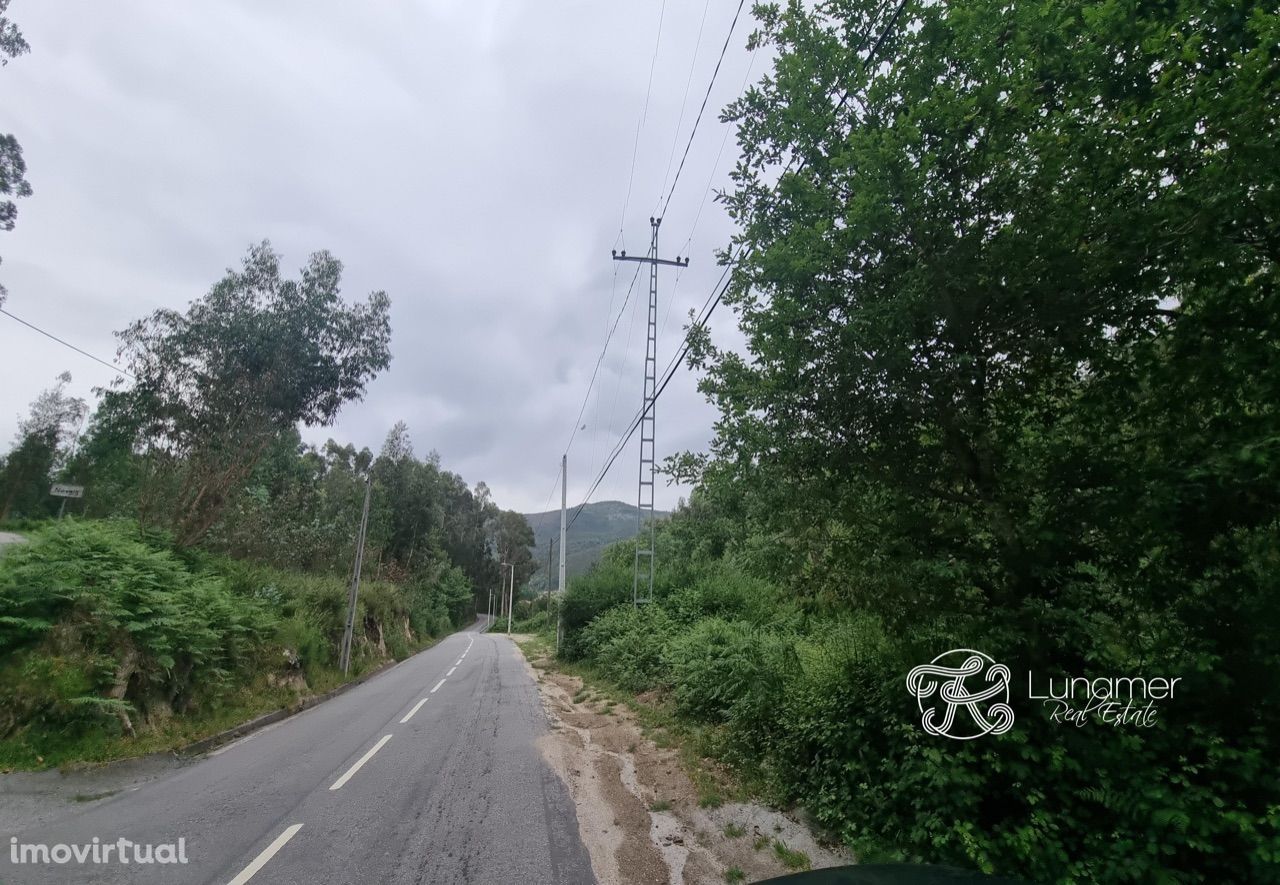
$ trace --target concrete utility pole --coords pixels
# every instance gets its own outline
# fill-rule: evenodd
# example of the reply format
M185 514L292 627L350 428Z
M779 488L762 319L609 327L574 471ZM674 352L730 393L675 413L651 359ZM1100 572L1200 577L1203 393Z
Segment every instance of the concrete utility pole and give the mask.
M366 487L354 561L352 582L350 586L346 619L340 654L340 666L345 676L349 671L353 639L353 629L367 530L367 522L370 503L372 478L371 473L366 479Z
M554 539L548 538L548 563L546 575L546 609L548 625L549 625L550 610L551 604L551 587L552 559L554 543Z
M562 500L560 526L559 568L557 589L563 594L566 589L566 558L567 536L567 452L562 457L561 477L562 481ZM556 649L558 653L563 626L562 617L558 615L556 634Z
M644 406L639 427L641 432L638 492L637 543L633 584L633 604L651 601L655 568L654 475L655 452L656 348L657 320L657 274L659 265L688 267L689 258L662 259L658 257L658 233L662 218L651 218L651 246L647 256L642 257L613 252L614 261L632 261L649 264L650 268L650 284L647 340L644 385ZM647 521L648 537L644 536Z
M510 635L512 631L512 623L514 602L515 568L514 564L503 562L502 567L510 570L510 582L508 591L504 580L504 589L508 592L507 617L508 615L507 634Z

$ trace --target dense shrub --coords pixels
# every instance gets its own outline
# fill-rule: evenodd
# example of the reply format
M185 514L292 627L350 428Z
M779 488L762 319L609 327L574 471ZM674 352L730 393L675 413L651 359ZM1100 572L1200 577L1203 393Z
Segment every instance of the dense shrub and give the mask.
M638 691L667 684L666 647L674 632L674 622L662 607L655 605L635 606L628 604L610 609L596 619L582 632L579 647L584 655L590 658L605 675L626 689Z
M892 643L873 643L856 653L830 636L818 643L800 643L797 668L787 673L774 718L758 736L760 756L784 798L803 803L863 856L953 862L990 871L1014 872L1033 881L1183 881L1171 870L1194 870L1209 881L1276 881L1280 826L1277 808L1248 802L1250 796L1276 795L1276 774L1259 733L1231 747L1202 724L1187 728L1170 707L1167 719L1150 729L1110 729L1097 724L1079 728L1024 714L1010 733L967 743L930 738L918 725L918 711L903 687L903 674L919 660ZM1032 713L1033 706L1015 701L1020 713Z
M584 630L597 616L623 602L631 602L633 586L632 559L635 547L625 544L619 544L609 549L601 560L585 575L574 579L561 601L561 618L564 634L559 653L562 658L572 661L582 658L586 653L583 643Z
M692 627L669 639L666 655L674 688L674 700L678 712L693 719L710 722L724 722L736 704L743 700L765 675L764 657L761 653L762 635L742 623L710 618L695 623Z
M743 621L759 626L765 625L777 629L794 623L794 613L775 585L751 575L730 560L715 561L677 565L678 578L670 582L661 581L662 589L658 596L663 606L678 619L689 623L709 616Z
M31 721L50 727L71 727L103 719L131 727L127 714L157 707L181 709L215 694L239 671L245 670L277 621L263 603L230 593L221 578L189 572L173 555L137 540L127 524L65 522L52 527L0 558L0 665L7 676L0 685L7 720L0 724L0 735Z
M1021 612L1003 618L939 619L921 611L911 631L891 631L872 615L800 617L755 579L742 594L725 585L733 568L682 564L656 605L607 607L565 637L576 653L609 679L632 690L669 688L677 714L688 722L714 726L715 748L728 763L749 768L779 802L800 802L862 857L951 863L1048 882L1280 881L1280 783L1274 763L1274 736L1252 723L1270 703L1264 682L1254 711L1224 710L1218 699L1223 671L1212 654L1186 655L1188 639L1174 622L1136 613L1113 599L1111 586L1099 570L1082 570L1079 582L1061 587L1056 606L1039 606L1037 630L1024 630ZM1079 673L1181 674L1186 693L1167 705L1151 728L1055 724L1014 686L1017 725L1009 734L968 742L931 738L919 726L919 711L904 685L906 672L948 647L980 647L1001 660L1031 662L1055 677L1066 673L1051 662L1077 659ZM630 595L630 573L615 566L600 569L564 598L581 614ZM1147 644L1135 653L1128 631L1142 629ZM776 621L760 614L763 605L776 605ZM750 621L735 616L735 605L752 614ZM1203 605L1222 605L1221 597L1205 596ZM1251 578L1262 584L1272 579L1259 570Z
M0 557L0 739L22 732L25 746L37 747L97 732L120 733L148 725L153 718L215 707L229 692L249 686L268 673L295 680L300 673L309 685L333 681L349 589L343 577L291 572L192 550L174 550L163 536L141 533L131 521L64 521L44 528ZM407 587L376 580L363 580L355 622L354 671L409 654L422 639L449 631L471 601L470 585L455 567L422 574Z

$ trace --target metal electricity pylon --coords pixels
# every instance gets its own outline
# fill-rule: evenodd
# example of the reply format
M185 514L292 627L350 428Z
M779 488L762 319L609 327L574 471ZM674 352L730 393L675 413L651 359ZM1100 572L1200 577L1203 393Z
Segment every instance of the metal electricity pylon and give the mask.
M650 276L646 355L644 371L644 397L640 425L640 456L638 490L637 543L633 584L633 605L652 600L654 574L656 566L654 508L656 365L657 309L658 265L688 267L689 258L662 259L658 257L658 236L661 218L651 218L651 246L647 256L628 256L625 251L612 253L614 260L647 263L650 267Z

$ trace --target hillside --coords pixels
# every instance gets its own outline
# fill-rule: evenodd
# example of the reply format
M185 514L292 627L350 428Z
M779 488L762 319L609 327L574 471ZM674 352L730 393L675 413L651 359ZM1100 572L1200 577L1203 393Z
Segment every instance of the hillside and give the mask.
M567 546L566 569L567 576L571 577L585 573L599 558L605 547L618 540L634 537L637 530L637 507L617 500L586 504L570 531ZM560 514L559 509L542 513L524 514L535 534L534 557L544 567L530 580L530 588L536 590L545 588L544 577L548 539L558 537ZM659 519L667 518L670 513L663 511L654 511Z

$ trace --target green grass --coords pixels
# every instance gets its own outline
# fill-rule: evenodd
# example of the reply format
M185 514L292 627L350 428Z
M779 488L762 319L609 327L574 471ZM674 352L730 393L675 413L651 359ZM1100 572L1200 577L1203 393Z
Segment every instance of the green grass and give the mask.
M672 807L672 802L665 800L656 800L649 806L649 810L653 812L662 812L669 811Z
M735 866L726 870L724 876L726 882L731 884L745 881L745 874L743 870Z
M769 840L767 836L759 835L753 841L753 848L756 852L761 850L769 845Z
M295 695L288 690L268 688L264 683L243 688L224 699L218 707L192 715L172 718L153 731L139 730L136 737L109 733L99 730L72 736L43 732L33 735L27 732L19 732L0 740L0 771L27 770L72 766L79 763L96 764L155 753L173 751L293 702Z
M806 870L810 868L810 860L805 853L788 848L785 843L780 840L774 840L773 845L774 853L784 866L792 870Z
M744 827L734 822L730 822L724 826L723 831L724 835L729 838L737 838L744 835L746 831Z

